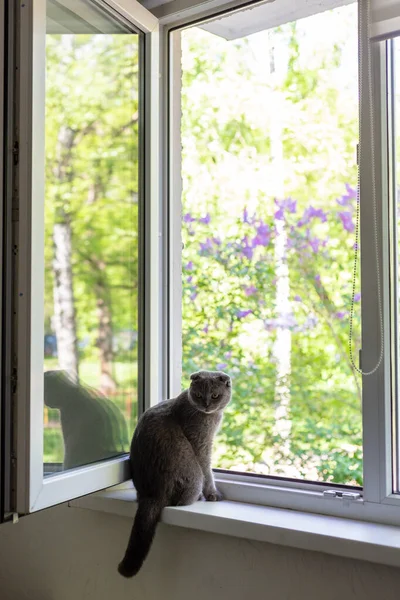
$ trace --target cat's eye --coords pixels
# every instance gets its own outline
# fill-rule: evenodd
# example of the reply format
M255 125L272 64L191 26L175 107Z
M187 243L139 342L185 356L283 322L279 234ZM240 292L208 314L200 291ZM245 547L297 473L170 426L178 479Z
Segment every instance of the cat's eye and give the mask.
M197 398L201 398L201 393L198 392L195 394Z
M213 398L211 399L217 399L219 396L219 394L215 393L213 393L211 397Z

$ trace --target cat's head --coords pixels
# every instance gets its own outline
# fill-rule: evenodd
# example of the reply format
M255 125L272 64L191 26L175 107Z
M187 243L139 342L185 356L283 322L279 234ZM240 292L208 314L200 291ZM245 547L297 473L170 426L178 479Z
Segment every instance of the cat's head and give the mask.
M228 374L221 371L200 371L190 375L191 383L188 392L190 402L200 411L209 414L223 410L231 400L231 380Z
M66 392L68 392L74 385L72 380L66 371L62 370L51 370L44 373L44 404L50 408L59 408L64 398Z

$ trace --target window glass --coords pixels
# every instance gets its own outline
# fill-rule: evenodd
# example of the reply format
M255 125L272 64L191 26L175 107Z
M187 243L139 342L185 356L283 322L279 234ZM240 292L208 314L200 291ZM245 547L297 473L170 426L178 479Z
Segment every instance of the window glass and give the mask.
M357 6L350 5L232 41L196 26L182 32L182 238L182 305L183 387L188 386L190 373L199 369L224 370L233 377L233 399L226 412L216 447L213 466L233 470L343 484L362 484L361 378L352 370L348 354L348 320L351 301L356 209L358 117ZM360 346L360 288L357 280L354 336L356 348Z
M45 242L44 431L44 475L127 453L137 414L138 302L139 122L139 35L91 3L82 0L71 3L47 0L46 69L46 110L45 131L46 151Z

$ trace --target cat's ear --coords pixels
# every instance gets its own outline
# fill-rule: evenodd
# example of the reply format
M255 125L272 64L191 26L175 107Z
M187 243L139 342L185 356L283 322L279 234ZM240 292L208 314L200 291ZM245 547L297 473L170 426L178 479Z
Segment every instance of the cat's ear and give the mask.
M220 376L219 374L219 380L224 383L227 387L231 387L231 380L229 376L225 374L221 374Z
M200 372L196 372L191 374L190 379L193 381L200 379L201 375Z

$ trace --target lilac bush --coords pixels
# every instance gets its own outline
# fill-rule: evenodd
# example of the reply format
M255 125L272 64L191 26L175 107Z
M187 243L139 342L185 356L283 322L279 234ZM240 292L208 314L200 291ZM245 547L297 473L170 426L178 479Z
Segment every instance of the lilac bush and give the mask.
M292 427L291 434L291 451L294 459L305 465L311 456L320 455L320 468L326 468L327 452L335 452L335 438L348 435L349 420L355 424L351 436L357 448L360 436L359 409L360 384L350 365L347 352L348 318L351 300L351 278L354 249L354 223L356 192L352 186L346 184L345 193L334 202L329 210L320 208L315 200L301 210L295 198L276 199L270 216L243 207L240 216L216 231L212 214L185 214L183 218L183 367L185 376L197 368L226 369L231 373L235 381L233 402L227 413L221 439L226 448L221 464L228 466L245 461L254 464L262 460L264 449L276 441L273 432L276 371L273 349L277 331L283 329L292 331L291 373L290 383ZM290 293L290 312L282 312L276 301L277 268L275 254L278 221L282 223L286 240L286 261L289 271ZM303 433L307 417L307 407L312 398L313 411L321 413L318 423L323 424L324 438L313 420L305 439ZM335 398L330 399L325 391L331 378L335 381ZM340 404L345 408L340 417L332 418L332 409ZM355 323L356 343L361 335L356 314ZM359 459L360 472L353 473L356 480L361 478L361 453ZM354 302L360 302L361 297L358 291ZM245 428L241 417L247 415Z

